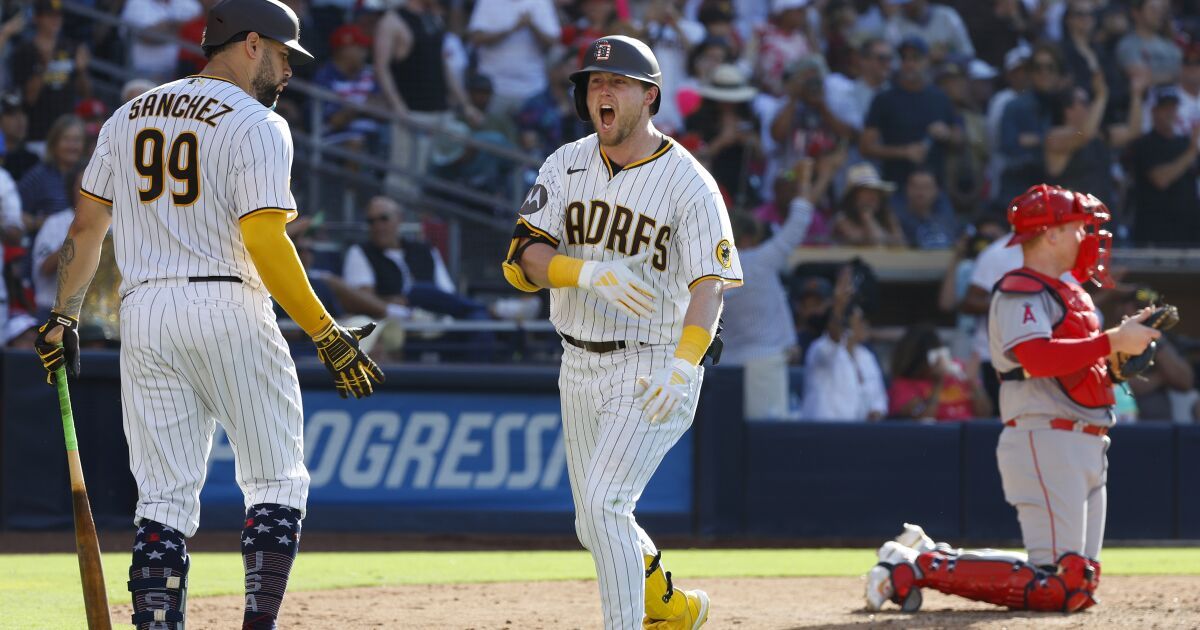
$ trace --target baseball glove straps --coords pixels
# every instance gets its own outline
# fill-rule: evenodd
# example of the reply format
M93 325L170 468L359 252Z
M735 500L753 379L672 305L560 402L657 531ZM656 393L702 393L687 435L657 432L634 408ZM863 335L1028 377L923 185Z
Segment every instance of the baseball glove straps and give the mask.
M65 367L67 375L74 379L79 373L80 367L78 330L79 322L77 318L51 311L46 322L41 325L35 343L35 348L45 368L48 372L47 383L55 384L55 373L59 367ZM46 337L57 327L62 327L61 342L51 342Z
M699 372L696 365L684 359L674 358L671 364L654 372L649 378L639 376L638 381L640 395L636 402L637 406L644 411L644 417L652 424L664 423L677 409L686 404L692 394L693 386Z
M632 270L647 261L651 253L647 252L639 255L608 261L584 261L563 255L557 255L551 260L548 272L548 278L554 287L577 286L591 291L632 319L646 317L656 312L657 293L650 284Z
M1151 341L1142 352L1135 354L1126 354L1119 351L1115 352L1115 360L1110 364L1111 379L1118 383L1125 381L1134 376L1141 375L1150 369L1153 365L1157 350L1157 345L1155 341ZM1163 305L1155 308L1140 322L1144 326L1161 331L1166 331L1175 326L1180 320L1177 308L1172 305Z
M333 322L313 337L318 357L333 376L337 391L343 399L352 394L357 399L373 394L373 381L377 383L384 381L384 373L372 359L359 348L359 341L371 334L377 325L371 323L361 327L347 329Z

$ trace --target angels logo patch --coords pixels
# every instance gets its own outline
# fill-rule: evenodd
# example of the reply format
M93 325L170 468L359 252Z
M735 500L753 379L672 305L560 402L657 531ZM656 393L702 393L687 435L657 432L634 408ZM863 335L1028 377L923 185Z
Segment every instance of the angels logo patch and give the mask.
M732 247L730 243L727 239L722 239L717 245L715 251L715 256L717 260L723 268L727 269L731 268L732 262Z
M599 40L594 45L594 59L597 61L605 61L610 59L612 48L610 43L604 40Z
M1024 305L1024 311L1023 315L1022 324L1030 323L1031 322L1036 323L1036 319L1032 310L1032 304L1027 301Z

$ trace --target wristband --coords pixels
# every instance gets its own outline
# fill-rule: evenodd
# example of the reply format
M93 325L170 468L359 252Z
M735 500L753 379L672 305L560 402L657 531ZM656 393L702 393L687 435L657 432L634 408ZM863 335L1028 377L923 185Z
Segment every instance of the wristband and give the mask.
M694 325L689 325L684 327L674 356L689 362L693 365L699 365L712 342L712 334L707 329Z
M584 264L582 260L557 253L551 260L548 267L547 274L550 285L554 288L573 287L578 286L581 272Z

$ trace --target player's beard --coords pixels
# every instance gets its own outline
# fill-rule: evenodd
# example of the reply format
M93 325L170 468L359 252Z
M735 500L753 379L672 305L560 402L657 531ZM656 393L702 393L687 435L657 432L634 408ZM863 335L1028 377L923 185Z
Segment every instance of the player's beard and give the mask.
M282 82L275 79L277 72L273 61L270 55L265 55L260 64L258 71L252 80L251 86L255 99L268 108L274 109L281 91Z

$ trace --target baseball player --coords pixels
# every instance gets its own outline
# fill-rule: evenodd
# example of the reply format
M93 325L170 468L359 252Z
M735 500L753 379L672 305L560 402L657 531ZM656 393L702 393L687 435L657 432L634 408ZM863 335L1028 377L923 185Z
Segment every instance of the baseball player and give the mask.
M79 207L59 254L58 287L54 308L40 332L36 347L50 376L61 366L73 377L79 370L77 329L82 299L96 270L102 240L111 223L122 282L120 367L124 426L139 497L135 515L136 533L128 586L133 598L133 622L140 629L183 629L189 561L185 541L199 528L199 501L216 420L222 424L234 449L238 479L247 507L241 544L246 569L244 628L274 628L297 548L310 480L303 459L301 398L295 367L272 312L272 296L312 338L341 395L367 396L384 375L357 344L374 326L347 330L334 322L312 290L284 225L298 214L289 186L293 147L287 123L271 110L291 75L291 65L313 60L299 44L297 15L277 0L223 0L210 9L202 45L209 61L203 73L156 87L120 107L103 126L82 183Z
M1161 333L1142 323L1152 314L1149 308L1109 330L1101 330L1092 300L1082 286L1059 279L1067 271L1079 282L1093 281L1100 286L1112 286L1108 271L1110 233L1099 229L1110 217L1107 207L1093 196L1043 184L1033 187L1013 201L1007 213L1014 232L1011 243L1022 247L1025 265L1004 275L994 289L989 315L989 342L993 363L1001 378L1000 409L1004 426L996 452L1006 500L1016 508L1026 553L1009 553L992 550L967 551L934 544L919 527L905 524L905 532L879 549L880 563L869 572L866 596L869 609L877 610L889 599L910 611L920 607L920 587L1023 610L1073 612L1092 606L1100 575L1100 555L1105 521L1108 431L1113 422L1114 399L1110 368L1121 356L1142 354Z
M597 133L561 147L546 160L523 205L504 268L506 279L521 291L551 288L551 320L564 341L560 385L566 455L580 541L592 554L597 571L605 628L627 630L640 627L693 630L707 621L709 600L705 592L676 590L654 544L633 518L636 502L665 454L691 425L703 373L700 362L713 345L724 289L741 284L741 270L723 200L711 176L688 152L658 132L650 120L659 109L661 78L658 62L646 44L625 36L598 38L588 49L583 68L572 74L577 115L595 126Z

